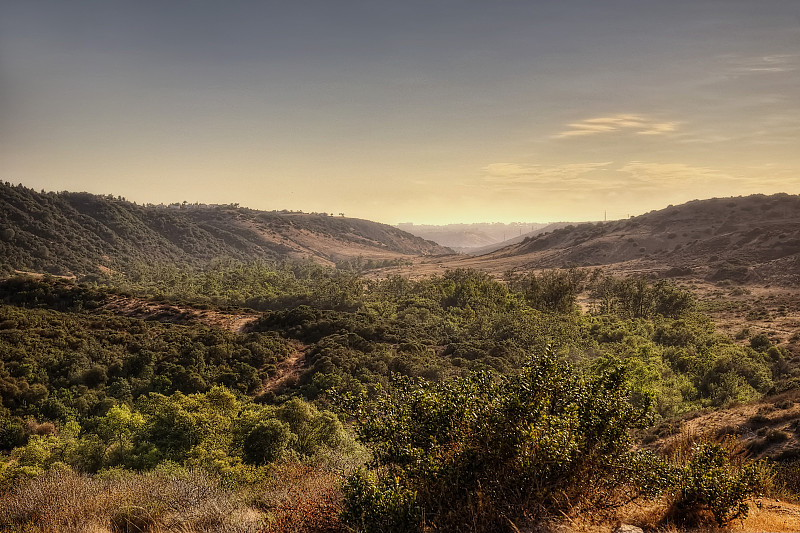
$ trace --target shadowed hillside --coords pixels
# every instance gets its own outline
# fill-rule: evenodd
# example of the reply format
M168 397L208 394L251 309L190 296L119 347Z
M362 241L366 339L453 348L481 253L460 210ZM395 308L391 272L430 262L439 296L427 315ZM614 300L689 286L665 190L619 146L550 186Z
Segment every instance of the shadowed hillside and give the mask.
M197 265L222 257L244 260L263 259L274 260L307 258L326 263L358 258L388 263L411 256L449 253L448 249L387 225L357 219L316 214L258 211L229 205L217 206L174 204L167 206L141 206L118 198L81 193L61 192L40 193L24 187L0 182L0 269L45 272L62 275L96 273L105 269L123 269L132 262L168 262L180 265Z

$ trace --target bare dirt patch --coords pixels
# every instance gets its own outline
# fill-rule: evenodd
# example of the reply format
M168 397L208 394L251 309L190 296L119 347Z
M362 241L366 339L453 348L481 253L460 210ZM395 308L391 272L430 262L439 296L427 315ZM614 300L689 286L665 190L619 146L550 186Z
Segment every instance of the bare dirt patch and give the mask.
M229 312L211 309L202 309L188 306L124 296L115 295L109 297L106 302L101 308L128 317L171 323L197 323L212 327L224 329L241 334L246 326L257 319L260 315L254 312Z

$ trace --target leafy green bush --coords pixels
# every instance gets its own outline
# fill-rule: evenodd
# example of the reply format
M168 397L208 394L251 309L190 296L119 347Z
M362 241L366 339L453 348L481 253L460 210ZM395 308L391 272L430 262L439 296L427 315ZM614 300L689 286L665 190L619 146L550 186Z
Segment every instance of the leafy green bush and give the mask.
M421 528L421 523L408 524L412 517L424 517L427 524L439 529L493 530L498 523L555 514L575 504L590 507L610 507L620 503L615 494L622 487L631 485L631 464L641 464L630 451L629 429L648 423L649 401L633 404L624 366L610 359L597 375L581 376L549 350L539 357L531 357L518 375L501 377L480 373L436 383L397 377L387 392L373 401L357 400L349 406L357 416L359 437L372 447L374 458L369 475L357 473L345 485L346 517L352 525L366 531L382 531L391 526L407 531ZM386 514L402 521L402 526L386 524Z
M690 524L696 521L703 511L710 511L718 525L722 526L734 519L747 517L749 509L746 499L760 492L761 485L759 465L755 463L737 465L731 461L729 450L720 444L707 442L696 445L693 449L690 459L679 471L678 482L673 502L676 517Z
M360 468L347 478L344 488L346 496L342 517L343 521L359 531L379 531L389 533L403 533L419 529L423 519L422 510L417 502L417 493L400 483L399 478L379 477L372 472Z
M296 437L291 431L288 424L274 418L259 422L246 436L243 444L244 460L254 464L266 464L281 458L286 452L288 445L292 442L292 437Z
M568 270L554 270L544 271L539 274L532 272L516 277L510 277L510 286L523 294L528 304L535 309L546 311L565 313L573 312L577 306L577 295L583 288L583 283L586 277L584 271L573 268Z

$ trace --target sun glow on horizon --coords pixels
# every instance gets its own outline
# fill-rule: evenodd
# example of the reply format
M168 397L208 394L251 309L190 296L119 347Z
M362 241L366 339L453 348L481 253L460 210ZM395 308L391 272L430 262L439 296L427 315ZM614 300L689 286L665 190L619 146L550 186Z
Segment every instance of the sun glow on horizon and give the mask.
M799 5L778 2L732 3L722 12L715 3L679 1L645 10L581 0L550 6L533 3L510 6L467 1L456 11L416 0L393 6L346 1L312 6L246 4L206 6L187 12L170 5L129 4L106 9L81 0L68 4L47 0L35 3L11 1L0 23L0 48L3 52L0 134L0 178L37 189L82 191L123 196L141 203L236 203L256 209L340 213L381 222L449 223L493 221L589 221L624 217L695 199L779 192L800 193L800 103L795 94L800 82L800 55L796 52ZM745 25L748 32L728 31Z

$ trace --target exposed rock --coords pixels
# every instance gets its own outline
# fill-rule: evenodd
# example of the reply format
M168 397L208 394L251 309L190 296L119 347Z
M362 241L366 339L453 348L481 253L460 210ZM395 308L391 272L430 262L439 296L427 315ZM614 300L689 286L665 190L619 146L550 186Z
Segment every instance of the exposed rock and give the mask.
M619 524L613 531L613 533L644 533L642 529L636 526L627 524Z

